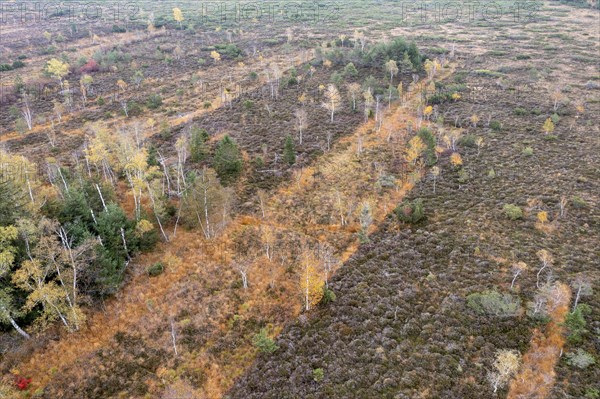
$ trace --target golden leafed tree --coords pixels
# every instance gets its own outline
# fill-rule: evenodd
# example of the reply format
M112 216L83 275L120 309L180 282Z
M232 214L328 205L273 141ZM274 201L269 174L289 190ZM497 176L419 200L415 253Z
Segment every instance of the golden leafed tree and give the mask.
M63 80L69 73L69 64L63 62L55 58L53 58L47 62L46 69L49 74L60 82L62 89L63 85Z
M213 50L212 52L211 50L210 56L215 62L215 63L221 60L221 56L218 52Z
M178 22L181 29L182 22L184 19L184 17L182 11L178 8L173 8L173 16L174 20Z
M17 252L17 249L14 243L18 236L18 232L16 227L12 226L5 226L7 227L0 226L0 277L6 275L12 266Z
M458 153L456 152L451 154L450 160L451 164L455 167L461 166L463 163L461 155Z
M551 119L552 118L547 118L543 126L543 129L546 134L549 134L553 132L555 128L555 126Z
M516 350L501 350L496 353L496 358L494 364L494 371L491 371L488 375L488 379L492 385L495 394L498 389L507 384L510 379L519 369L521 362L521 356Z
M425 144L421 138L416 136L409 141L405 156L406 161L414 165L423 152L426 148Z

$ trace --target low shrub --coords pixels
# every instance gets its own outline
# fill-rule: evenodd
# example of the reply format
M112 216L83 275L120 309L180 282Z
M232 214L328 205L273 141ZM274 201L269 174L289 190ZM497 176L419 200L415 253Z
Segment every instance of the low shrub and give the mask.
M314 368L312 375L313 375L313 379L315 382L319 382L323 380L324 378L324 372L322 368L316 368L315 370Z
M528 114L528 111L526 109L519 107L518 107L513 110L514 114L519 116L523 116Z
M587 207L587 203L582 198L578 196L574 196L571 201L573 207L578 208L585 208Z
M575 352L569 353L566 355L567 363L571 366L583 369L595 364L596 360L594 356L580 348Z
M332 302L335 302L336 298L334 291L326 287L324 287L323 292L324 290L323 296L320 303L324 305L326 305Z
M591 387L587 387L589 388L586 388L585 397L587 399L599 399L600 397L600 389L595 388Z
M502 294L493 290L489 290L479 293L474 293L467 296L467 305L474 310L477 314L481 314L497 316L514 316L518 314L520 310L520 300L507 293Z
M148 267L147 270L148 275L152 277L156 277L164 272L164 267L162 263L158 262Z
M150 109L155 109L159 108L162 104L162 97L158 94L152 94L148 99L146 103L146 106Z
M25 63L23 61L17 60L12 63L12 68L15 69L21 68L25 66Z
M257 347L260 352L269 354L275 352L280 348L275 344L274 340L268 337L266 328L262 328L258 334L255 334L252 341L254 346Z
M503 208L503 210L505 214L509 219L514 220L520 219L523 218L523 213L521 208L515 205L511 204L505 204Z
M427 103L433 105L441 104L449 101L452 100L452 94L454 93L449 93L439 92L432 95L427 98Z
M460 146L469 147L475 147L477 146L476 142L477 138L474 134L468 134L459 138L458 143Z
M423 204L422 199L417 199L411 202L407 201L403 201L394 211L399 221L407 223L417 223L425 218L424 212L424 208Z
M470 177L469 173L463 168L461 168L458 172L458 182L462 184L467 183L465 182L469 181Z
M491 121L489 125L492 130L496 131L500 131L502 128L501 122L493 120L495 121Z

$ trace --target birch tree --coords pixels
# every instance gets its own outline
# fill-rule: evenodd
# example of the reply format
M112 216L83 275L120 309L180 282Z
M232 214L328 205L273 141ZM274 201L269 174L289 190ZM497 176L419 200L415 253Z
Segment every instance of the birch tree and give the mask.
M579 276L570 284L575 294L575 298L573 306L573 311L575 311L578 305L579 301L582 296L587 296L592 295L593 291L590 281L583 276Z
M356 112L357 98L361 91L361 86L357 83L351 83L346 85L348 96L350 97L352 104L352 110Z
M355 48L361 47L360 48L362 53L364 50L366 43L366 37L363 31L361 31L355 30L353 34L353 39Z
M323 268L324 278L325 287L329 288L328 281L329 283L329 278L333 272L338 262L334 254L334 250L329 244L325 243L321 243L319 246L319 255L321 263Z
M519 369L521 362L521 356L516 350L501 350L496 353L496 358L493 365L494 369L488 373L488 379L492 386L494 394L498 389L506 385L512 376L516 374Z
M230 191L221 186L215 171L205 166L200 173L190 175L187 189L184 193L183 199L182 214L187 223L191 225L196 225L200 227L205 238L208 239L214 238L217 234L225 225L229 213L230 199Z
M87 74L84 74L80 79L80 89L82 97L84 108L87 103L87 102L89 91L93 82L93 77Z
M253 263L251 259L246 258L240 260L234 261L234 266L240 275L242 279L242 285L244 290L247 290L249 286L248 283L248 274L251 268Z
M58 80L62 90L64 87L64 79L69 73L69 68L70 70L69 64L63 62L55 58L53 58L47 62L46 67L47 72L53 77Z
M299 144L302 145L303 141L303 132L306 127L307 127L308 121L308 115L305 109L304 108L300 108L295 111L296 123L297 128L299 132Z
M176 22L178 22L180 29L182 28L182 23L184 19L183 13L182 13L181 9L177 8L173 8L173 17Z
M22 329L16 322L15 317L20 316L20 312L14 305L14 300L13 296L10 291L6 288L0 290L0 324L11 324L14 329L23 337L27 339L31 338L29 334Z
M516 280L518 276L528 269L528 267L526 263L522 262L516 262L512 267L513 277L510 288L512 290L514 286Z
M399 69L395 60L390 60L384 64L385 68L385 69L390 75L390 85L394 84L393 83L393 77L398 74L399 70Z
M363 93L364 103L364 108L365 122L367 122L369 117L371 115L373 104L374 106L375 100L372 94L371 88L369 88Z
M75 253L64 229L55 222L43 218L39 223L34 236L28 237L28 242L35 242L31 250L30 259L24 261L18 269L12 274L12 281L17 287L29 293L25 304L24 309L30 311L38 305L42 305L42 313L39 319L41 323L49 322L59 319L69 331L77 331L85 320L85 316L77 304L77 271L91 260L83 254L92 252L93 243L79 245ZM61 236L61 243L57 239L57 231Z
M323 287L324 283L318 272L318 262L312 250L305 248L301 256L301 267L302 271L300 279L300 286L303 298L304 308L305 311L309 311L311 308L319 303L323 295Z
M441 171L439 167L437 166L433 166L431 169L430 173L433 179L433 191L434 195L436 191L436 182L439 176Z
M331 122L335 121L334 120L334 115L336 111L340 106L341 100L340 94L337 88L333 84L329 84L326 89L325 94L326 101L322 103L322 106L330 112L331 118Z
M29 95L28 94L24 92L22 95L22 101L23 103L21 111L22 116L26 123L29 130L32 130L33 126L33 115L30 103Z
M544 270L550 266L552 265L553 259L552 255L547 251L547 250L543 249L537 252L537 254L538 258L542 264L542 266L539 270L536 276L536 286L539 290L540 286L540 276L543 270Z

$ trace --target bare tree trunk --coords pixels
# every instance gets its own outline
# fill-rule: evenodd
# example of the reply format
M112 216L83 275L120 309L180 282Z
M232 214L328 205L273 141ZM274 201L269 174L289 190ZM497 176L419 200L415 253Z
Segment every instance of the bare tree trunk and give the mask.
M20 328L20 327L13 318L9 315L8 314L8 318L11 324L18 333L22 336L27 339L29 339L31 338L29 334Z
M512 290L514 286L514 284L517 278L520 274L522 272L518 271L520 272L515 273L514 277L511 283L510 289Z
M157 211L156 210L156 205L152 191L149 184L147 182L147 187L149 194L153 207L153 211L155 215L155 217L159 225L160 230L166 242L169 242L169 239L165 232L161 221Z
M178 355L178 353L176 343L176 336L174 323L172 319L170 320L171 332L172 342L174 351L176 358Z
M547 266L547 265L545 262L538 272L536 278L536 286L538 289L540 288L539 283L539 277L541 273Z
M121 234L122 240L127 257L128 261L131 261L131 257L130 257L126 241L124 228L122 226L120 230Z
M33 124L33 117L29 103L28 95L24 94L23 99L24 104L24 108L22 110L22 114L25 120L29 130L32 130Z
M576 297L574 302L573 311L575 311L577 307L579 299L580 299L581 289L582 291L582 285L580 284L577 291Z
M101 201L103 205L104 210L107 211L107 207L103 197L102 193L98 184L96 184L96 187L100 197Z
M241 278L242 276L243 288L246 290L248 288L248 284L247 273L246 271L240 270Z

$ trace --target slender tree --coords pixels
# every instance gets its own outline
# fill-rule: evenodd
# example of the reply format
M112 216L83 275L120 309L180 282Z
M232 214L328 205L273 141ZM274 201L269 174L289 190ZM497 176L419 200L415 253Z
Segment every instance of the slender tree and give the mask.
M340 106L341 102L341 98L338 89L333 84L329 84L326 89L325 94L326 101L322 103L322 106L330 112L331 118L331 122L335 121L334 120L334 115L336 111Z
M395 60L389 60L389 61L385 63L385 69L390 75L390 85L394 84L393 83L393 77L398 74L399 70L399 69Z
M283 156L283 159L287 164L292 165L296 162L296 158L294 142L292 137L288 135L285 140Z
M302 145L303 141L303 132L306 127L307 127L308 121L308 115L305 108L300 108L295 111L296 123L297 128L299 133L299 144Z

